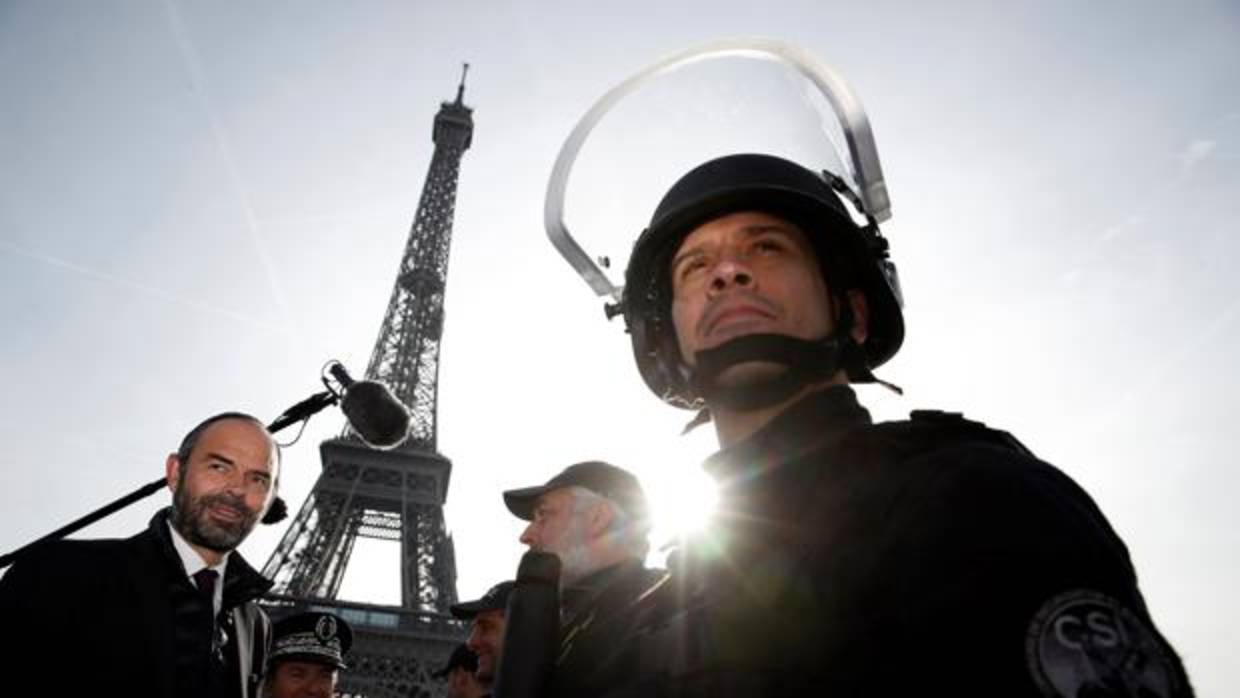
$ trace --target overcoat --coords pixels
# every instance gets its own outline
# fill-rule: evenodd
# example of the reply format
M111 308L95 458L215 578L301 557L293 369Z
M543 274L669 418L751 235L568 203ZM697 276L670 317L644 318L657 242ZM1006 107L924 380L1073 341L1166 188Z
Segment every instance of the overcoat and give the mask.
M128 539L54 541L37 547L16 561L0 580L0 631L6 635L6 679L46 695L110 695L140 698L231 696L245 698L255 696L270 640L270 621L253 601L272 586L234 551L230 556L225 570L222 611L214 621L209 603L189 579L172 543L167 524L170 508L157 513L146 530ZM226 667L212 673L212 661Z

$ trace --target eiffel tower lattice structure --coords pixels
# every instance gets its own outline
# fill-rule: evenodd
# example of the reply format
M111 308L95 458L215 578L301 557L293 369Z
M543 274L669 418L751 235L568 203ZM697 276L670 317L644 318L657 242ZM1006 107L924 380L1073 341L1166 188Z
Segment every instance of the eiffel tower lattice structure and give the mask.
M472 109L463 103L466 64L455 101L442 103L433 125L434 153L392 294L365 377L386 383L411 412L411 428L404 444L385 452L370 448L347 428L342 436L321 443L322 473L262 572L276 583L265 602L273 618L305 610L333 611L354 627L354 644L339 686L340 694L372 698L441 696L445 687L430 676L464 637L465 628L448 616L448 606L457 601L454 548L443 517L452 463L437 451L436 437L438 365L444 317L443 305L460 162L473 137ZM401 606L351 602L337 599L357 539L368 538L400 542Z

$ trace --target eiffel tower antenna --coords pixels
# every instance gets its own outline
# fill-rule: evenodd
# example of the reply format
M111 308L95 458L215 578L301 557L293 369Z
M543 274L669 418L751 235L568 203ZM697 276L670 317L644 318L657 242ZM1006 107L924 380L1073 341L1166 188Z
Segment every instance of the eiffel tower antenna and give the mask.
M365 376L386 383L411 412L410 432L405 442L392 451L371 450L347 426L342 436L321 443L322 474L263 570L264 575L276 581L267 605L274 617L310 608L333 611L354 625L355 635L349 670L343 673L339 690L344 694L374 697L438 694L430 674L464 636L464 628L447 616L448 605L457 602L454 548L443 517L452 464L437 449L437 398L440 345L444 322L444 298L460 163L473 138L472 109L464 104L465 64L454 102L442 102L433 124L434 153L388 305ZM354 546L360 537L400 543L401 604L397 607L337 599Z
M457 93L455 104L463 104L463 100L465 85L465 83L469 68L469 63L463 63L462 74Z

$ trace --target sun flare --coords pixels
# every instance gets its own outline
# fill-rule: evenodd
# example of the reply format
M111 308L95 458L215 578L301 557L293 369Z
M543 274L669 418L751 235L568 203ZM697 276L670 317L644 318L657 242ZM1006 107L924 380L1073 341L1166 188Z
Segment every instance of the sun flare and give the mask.
M650 539L652 555L651 565L661 561L666 547L705 529L714 513L718 500L716 483L700 466L702 456L712 450L712 434L694 435L679 439L662 461L666 467L648 469L640 475L652 510L653 524Z

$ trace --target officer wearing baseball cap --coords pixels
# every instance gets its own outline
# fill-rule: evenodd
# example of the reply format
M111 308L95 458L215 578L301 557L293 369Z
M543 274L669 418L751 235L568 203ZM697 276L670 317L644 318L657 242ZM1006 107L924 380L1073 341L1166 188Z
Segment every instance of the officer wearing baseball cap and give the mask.
M593 669L614 650L616 636L623 634L632 616L627 613L632 600L653 587L666 573L645 568L644 561L648 549L649 509L644 491L638 479L626 469L600 461L587 461L571 465L541 485L504 491L504 502L514 515L529 522L518 539L532 551L556 554L560 559L560 643L546 693L551 696L587 695L592 689ZM513 633L525 632L514 625Z
M449 607L451 615L456 618L462 620L473 620L482 613L505 610L508 599L514 586L514 581L504 581L491 586L483 596L475 600L454 604Z
M550 492L564 488L581 487L616 503L632 518L647 525L649 518L648 505L644 490L636 477L625 469L600 461L587 461L571 465L541 485L509 490L503 493L504 502L509 510L518 518L528 521L533 520L538 500Z
M450 613L457 619L470 621L470 632L466 645L477 657L476 677L486 692L490 692L503 652L507 602L515 585L514 581L504 581L493 586L479 599L449 606Z
M322 612L306 612L284 618L274 624L272 646L268 661L268 669L264 681L264 695L270 698L325 698L334 694L340 670L348 668L343 658L352 646L352 631L348 623L334 614Z

